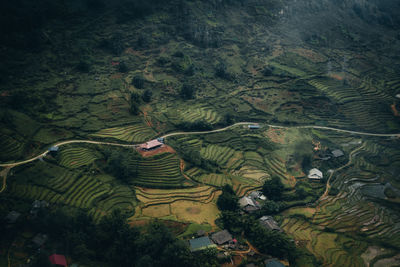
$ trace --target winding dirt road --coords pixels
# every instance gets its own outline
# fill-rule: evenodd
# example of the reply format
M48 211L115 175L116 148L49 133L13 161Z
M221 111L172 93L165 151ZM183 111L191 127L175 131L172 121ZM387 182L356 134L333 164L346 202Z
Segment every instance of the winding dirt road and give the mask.
M298 129L317 129L328 130L345 133L357 135L369 136L382 137L400 137L400 133L392 134L382 134L363 132L356 131L346 130L336 128L321 126L314 126L310 125L304 126L283 126L267 124L260 123L261 126L267 126L273 128L287 129L291 128ZM214 130L206 131L184 132L179 132L171 133L161 136L163 138L167 138L172 136L185 135L189 135L206 134L222 132L230 129L237 126L244 125L259 124L255 122L239 122L226 127ZM56 146L58 147L69 144L78 143L83 143L103 145L107 145L123 147L129 147L133 148L137 146L136 144L124 144L118 143L106 142L87 140L69 140L63 141L53 144L52 146ZM14 167L28 163L44 157L50 152L46 150L46 151L30 159L22 161L11 163L6 163L0 164L0 167Z
M351 165L352 163L353 157L357 152L365 147L365 143L359 147L350 152L349 156L349 160L348 163L336 169L331 171L330 175L327 181L326 188L324 194L318 199L321 200L322 200L326 198L328 194L331 187L330 181L333 176L334 173L343 169Z

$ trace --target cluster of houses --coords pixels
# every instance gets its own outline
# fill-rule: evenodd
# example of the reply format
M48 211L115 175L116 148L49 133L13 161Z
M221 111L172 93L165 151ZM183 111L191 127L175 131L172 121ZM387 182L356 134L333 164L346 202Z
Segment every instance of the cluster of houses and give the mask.
M251 213L253 212L261 209L261 204L260 206L259 200L266 200L266 197L259 191L253 191L247 196L242 197L239 201L239 205L242 210L247 213Z
M336 149L327 154L325 154L319 157L320 160L325 160L323 161L329 160L332 158L339 158L343 156L344 156L344 152L342 150ZM310 169L307 177L311 180L319 181L319 180L323 179L323 172L316 168Z
M248 248L244 246L237 243L239 242L226 230L224 230L211 234L210 236L206 236L204 231L201 230L197 232L197 238L189 239L188 243L190 251L194 252L199 251L210 248L215 248L220 247L224 249L241 250L245 250ZM268 225L269 229L280 231L281 230L275 221L269 216L265 216L260 219L260 223ZM264 262L266 267L285 267L282 263L276 259L268 259ZM220 252L218 255L219 258L224 258L228 256L228 252ZM255 253L252 249L247 254L252 257ZM256 266L252 263L250 263L244 266L248 267Z
M226 230L224 230L214 233L209 237L210 236L203 236L189 240L189 245L190 249L192 252L202 250L209 248L216 248L217 246L221 246L225 248L228 248L235 249L237 245L237 240L233 238L231 234ZM206 233L198 231L197 235L199 236L203 234L203 235Z

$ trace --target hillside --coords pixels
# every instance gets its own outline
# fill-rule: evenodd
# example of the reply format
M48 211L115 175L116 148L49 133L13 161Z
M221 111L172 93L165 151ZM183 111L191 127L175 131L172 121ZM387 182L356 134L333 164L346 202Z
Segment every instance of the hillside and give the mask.
M52 208L89 214L97 223L118 208L127 216L131 225L141 225L155 217L182 230L179 235L200 224L206 229L218 229L219 212L216 202L225 183L230 185L240 197L262 187L263 183L277 175L285 186L282 212L273 215L303 254L295 263L300 266L397 266L400 247L399 201L400 197L400 15L400 1L322 0L192 0L144 1L132 0L40 1L32 2L20 0L0 4L0 156L1 170L0 213L3 218L11 209L28 214L33 200L46 200ZM171 133L165 139L165 150L152 153L133 153L131 147ZM58 151L46 154L38 160L16 166L12 164L35 157L60 141L83 140L96 142L61 144ZM309 181L306 176L311 167L322 170L325 180L318 182ZM339 159L320 160L334 149L341 149L345 155ZM260 129L249 129L248 124L260 124ZM26 258L15 256L15 262L22 262ZM185 134L198 131L211 133Z

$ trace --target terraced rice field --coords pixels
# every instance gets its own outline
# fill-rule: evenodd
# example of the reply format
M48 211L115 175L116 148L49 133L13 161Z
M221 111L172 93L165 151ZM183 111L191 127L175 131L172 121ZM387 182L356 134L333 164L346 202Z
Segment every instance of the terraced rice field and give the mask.
M215 162L220 166L227 168L235 168L240 165L243 161L242 159L239 159L235 161L231 161L232 158L237 158L241 156L236 151L229 147L216 145L208 145L207 147L203 147L200 151L201 156L204 158Z
M381 132L390 126L399 129L399 124L389 125L386 123L389 121L393 122L393 114L390 113L389 109L385 112L376 106L379 102L390 104L392 97L387 94L380 88L377 86L382 86L366 76L358 88L344 86L337 81L326 79L317 79L309 80L308 83L335 101L341 105L340 110L345 116L336 123L330 119L326 118L332 125L338 124L344 127L351 127L351 121L357 125L361 129L377 132Z
M125 212L130 212L134 210L137 204L137 200L134 191L130 188L125 186L120 185L112 187L112 191L106 196L102 197L90 211L90 213L94 218L97 222L101 217L110 213L117 208L122 210Z
M181 189L146 189L138 187L135 188L137 198L142 204L143 202L143 207L162 204L169 204L179 200L183 200L194 201L204 203L208 203L211 201L213 201L218 191L217 189L211 186L200 186L200 187Z
M169 153L165 153L155 157L149 158L145 158L132 164L137 165L137 175L134 180L134 184L146 187L177 188L185 187L194 185L190 181L185 179L182 174L180 168L180 159L174 154Z
M149 140L153 138L156 134L152 129L142 124L129 126L121 127L117 127L100 130L100 131L92 135L92 136L104 138L112 138L132 143L141 143Z
M2 162L4 160L16 159L21 157L24 150L24 148L23 143L7 135L0 133L0 146L2 151L2 155L7 155L7 158L2 158Z
M303 219L296 217L288 217L282 222L281 227L287 233L292 236L296 241L300 242L320 260L322 261L324 266L364 266L364 263L360 255L366 247L364 244L336 233L323 232Z
M70 168L77 168L88 165L92 163L99 157L98 153L90 149L79 147L72 147L70 148L62 148L60 152L60 164L63 166Z
M218 187L221 187L227 184L230 185L232 185L232 181L230 177L224 174L215 174L213 173L209 174L204 174L197 178L195 180L201 183Z
M211 124L215 124L219 122L222 118L221 117L215 110L205 107L200 107L202 108L189 108L184 111L184 112L180 113L180 116L181 120L187 122L204 121Z

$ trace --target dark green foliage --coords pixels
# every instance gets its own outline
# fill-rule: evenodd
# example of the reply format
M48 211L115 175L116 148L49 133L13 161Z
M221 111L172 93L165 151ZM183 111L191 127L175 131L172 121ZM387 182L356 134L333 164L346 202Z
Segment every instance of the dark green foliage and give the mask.
M224 185L222 189L222 194L218 197L217 204L218 208L222 211L236 211L240 208L238 203L239 199L234 192L231 186L229 185Z
M47 252L41 251L33 261L32 265L29 266L36 267L51 267L52 265L49 260L49 256Z
M129 110L130 114L135 115L139 115L140 111L139 105L136 103L131 103L130 108Z
M267 66L263 69L262 74L267 77L272 75L273 73L274 67L272 66Z
M181 88L180 95L183 99L191 99L193 98L195 93L195 88L191 85L186 83L184 84L183 84Z
M188 131L205 131L213 129L212 125L204 121L196 121L192 122L184 122L177 125L177 127L183 130Z
M122 35L118 33L113 35L113 37L109 39L104 39L100 42L99 47L115 55L119 56L125 48L122 39Z
M132 86L133 84L136 88L140 89L143 89L144 87L145 80L143 76L139 75L136 75L132 80Z
M79 72L88 73L90 69L90 66L88 62L84 61L80 61L76 67L76 68Z
M331 187L328 193L330 196L336 196L340 192L338 188L334 187Z
M131 162L141 157L136 151L130 150L124 150L108 149L104 151L107 162L104 167L106 171L110 173L114 176L122 181L127 182L134 180L137 175L137 165L133 165Z
M129 110L132 115L138 115L140 113L140 109L139 107L141 103L142 99L141 95L135 92L133 92L132 94L131 92L130 103L130 110Z
M269 180L265 181L265 182L262 189L263 193L268 199L276 201L279 200L281 200L282 194L284 190L284 186L281 181L279 177L275 176L274 176Z
M127 63L121 62L120 63L118 66L118 71L122 73L125 73L129 71L129 69L127 65L125 64Z
M261 209L261 215L273 215L278 213L283 210L284 206L281 202L276 202L272 200L268 200L270 201L265 201Z
M179 153L182 158L186 161L211 173L218 173L221 171L220 170L217 163L213 161L202 158L199 151L192 148L188 146L182 146L178 143L174 143L173 146Z
M215 75L218 77L223 79L230 80L233 78L231 74L227 71L227 67L225 63L223 62L221 62L217 64L215 68Z
M152 222L143 229L132 228L126 222L127 217L118 210L114 210L111 215L104 217L97 226L87 215L80 213L74 217L69 216L63 212L57 211L54 213L44 213L31 223L34 228L41 232L45 231L49 235L51 240L59 245L59 249L67 256L71 256L82 261L94 261L107 263L107 266L184 266L192 267L211 266L216 260L216 253L213 251L205 251L195 255L190 252L188 246L174 236L165 225L159 222ZM34 266L47 266L45 259L48 261L48 255L43 253L37 258Z
M298 252L296 248L295 243L291 240L284 234L280 232L267 230L256 221L254 222L250 222L246 232L246 236L255 247L262 253L267 253L272 256L282 259L288 259L292 264L298 255Z
M153 91L151 91L147 89L148 90L145 90L142 96L143 101L147 103L151 101L153 93L151 92Z

